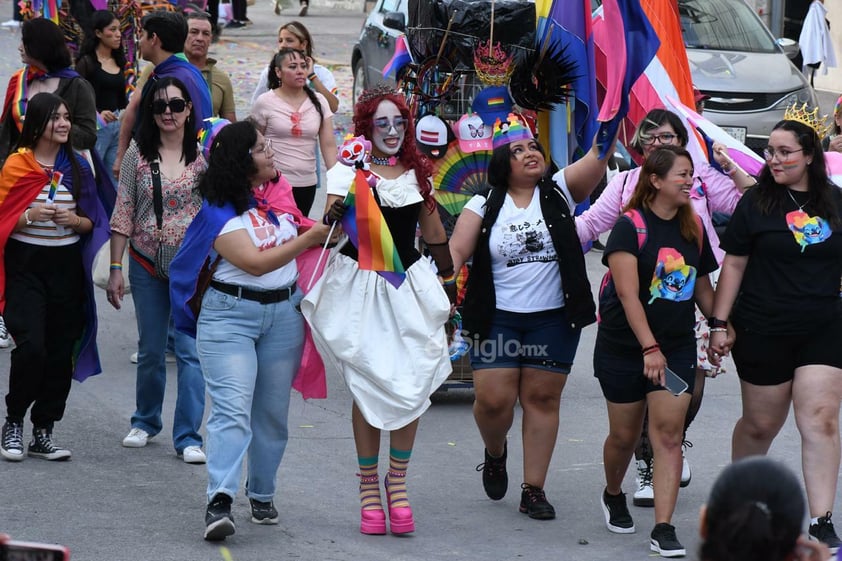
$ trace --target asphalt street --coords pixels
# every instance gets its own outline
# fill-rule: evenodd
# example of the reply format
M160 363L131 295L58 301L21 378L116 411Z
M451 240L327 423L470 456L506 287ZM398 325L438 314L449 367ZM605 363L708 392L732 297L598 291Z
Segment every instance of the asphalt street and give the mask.
M0 531L19 539L68 545L73 561L255 561L285 559L338 561L479 560L556 559L566 561L608 561L649 558L648 535L654 523L653 509L630 507L638 528L634 535L615 535L606 530L598 498L603 489L602 444L608 429L604 401L591 369L595 327L586 328L562 401L558 441L546 484L547 495L559 515L552 521L535 521L518 512L522 457L519 413L509 439L509 494L497 503L486 498L475 466L482 461L482 445L471 414L472 391L461 389L434 396L434 404L423 417L408 474L408 488L417 523L416 533L405 537L360 535L357 468L350 423L351 398L340 377L328 372L328 399L305 401L294 393L290 416L290 441L278 475L276 504L280 512L279 526L259 526L249 523L248 502L240 493L233 506L238 532L226 542L230 557L216 545L203 541L206 476L205 466L187 465L176 457L170 436L175 394L175 366L169 366L170 385L164 406L164 431L141 450L121 447L134 407L135 369L128 357L136 348L136 324L130 297L119 312L107 305L103 291L98 291L99 341L104 373L72 388L64 420L55 426L56 442L74 451L71 462L55 463L29 458L20 463L0 461ZM740 414L739 386L731 363L728 373L708 382L703 408L687 436L694 446L686 451L694 472L690 486L681 490L673 521L691 559L696 558L698 512L717 473L730 461L730 433ZM277 26L298 14L273 15L270 0L259 0L248 12L255 25L223 35L223 40L211 48L221 67L231 72L238 87L238 114L245 116L255 79L272 50ZM347 11L324 8L316 0L304 22L313 33L318 55L344 83L338 127L346 123L350 92L349 54L364 17L361 10ZM800 441L791 417L772 447L771 454L800 472ZM18 33L0 29L0 84L18 67ZM604 271L599 253L586 256L589 274L595 290ZM8 388L9 350L0 350L0 388ZM0 0L0 21L11 14L11 0ZM630 468L623 490L633 492L633 472Z

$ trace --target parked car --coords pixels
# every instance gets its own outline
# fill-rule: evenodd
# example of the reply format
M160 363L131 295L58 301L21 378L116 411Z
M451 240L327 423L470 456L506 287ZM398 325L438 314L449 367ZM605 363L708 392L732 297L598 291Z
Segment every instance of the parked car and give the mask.
M785 108L795 102L817 107L818 101L814 91L805 77L790 61L800 53L798 43L789 39L776 40L757 14L743 0L679 0L678 4L684 41L694 84L711 98L705 102L705 116L722 127L733 136L758 152L765 148L772 126L783 118Z
M363 90L382 82L395 83L394 78L384 79L382 70L392 57L395 49L395 41L398 36L405 32L408 18L408 0L378 0L369 13L363 25L359 40L353 47L351 63L353 75L353 102L356 103L359 95Z

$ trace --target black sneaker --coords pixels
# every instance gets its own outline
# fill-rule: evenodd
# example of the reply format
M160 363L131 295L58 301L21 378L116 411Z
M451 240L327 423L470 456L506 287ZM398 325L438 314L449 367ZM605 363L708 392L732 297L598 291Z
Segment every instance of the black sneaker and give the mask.
M210 541L217 541L224 540L226 537L235 533L234 519L231 513L232 498L222 493L218 493L213 498L207 507L205 518L206 528L204 539Z
M489 455L487 448L484 452L485 458L485 462L480 464L476 467L476 471L482 471L482 480L484 489L488 497L494 500L500 500L506 495L508 484L508 478L506 469L507 451L507 445L504 444L504 451L501 457L495 458Z
M602 252L606 249L603 243L598 239L597 239L592 242L591 248L593 251Z
M657 523L650 534L650 549L657 552L663 557L682 557L686 555L686 551L684 547L678 540L675 531L675 527L667 523Z
M522 483L522 494L519 509L520 513L525 513L531 518L541 520L549 520L555 518L555 511L553 507L547 500L543 489L538 488L525 483Z
M9 461L21 461L24 459L23 440L23 420L7 420L2 427L2 436L0 436L0 454Z
M269 525L278 524L279 518L278 512L274 506L272 501L266 502L262 502L255 499L249 499L250 503L252 516L251 521L256 524Z
M818 518L817 524L811 524L809 528L809 536L811 540L823 543L830 549L831 554L836 554L840 548L840 540L836 533L831 519L832 513L828 511L825 516Z
M606 526L608 530L614 533L626 534L635 532L635 528L633 520L627 507L626 494L621 492L619 495L611 495L607 493L607 489L605 489L601 498L601 505L604 513Z
M32 457L36 457L52 461L62 461L69 460L71 456L70 450L59 448L53 444L51 430L47 428L33 428L33 438L28 447L28 455Z

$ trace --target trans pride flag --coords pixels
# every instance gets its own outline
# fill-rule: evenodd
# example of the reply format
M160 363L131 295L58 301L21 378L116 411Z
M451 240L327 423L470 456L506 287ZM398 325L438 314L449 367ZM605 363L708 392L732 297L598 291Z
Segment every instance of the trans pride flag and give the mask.
M341 221L344 232L348 235L351 242L358 250L359 269L375 271L397 289L405 281L406 275L389 229L377 203L372 194L363 170L357 170L352 184L344 200L344 205L349 206Z

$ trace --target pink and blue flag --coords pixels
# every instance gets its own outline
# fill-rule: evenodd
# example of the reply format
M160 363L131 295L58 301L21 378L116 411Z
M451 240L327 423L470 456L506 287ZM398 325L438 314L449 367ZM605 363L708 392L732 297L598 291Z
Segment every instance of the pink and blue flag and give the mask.
M625 96L628 100L628 110L620 126L620 140L628 146L638 124L651 109L666 107L666 97L671 96L688 106L693 104L692 80L682 35L677 2L664 0L614 0L618 10L620 1L637 12L636 17L645 19L659 42L655 55L631 86L630 95ZM619 34L616 30L616 23L606 22L607 14L602 6L593 13L593 31L596 50L596 74L601 95L607 92L609 66L616 65ZM636 48L625 43L621 46L627 55L640 56ZM636 45L642 42L643 36L635 36L631 44ZM613 68L614 78L613 87L617 87L616 77L619 70ZM616 16L610 16L615 22Z
M660 48L661 43L639 0L604 0L603 7L606 31L611 40L605 44L607 61L606 92L598 118L602 123L599 128L598 141L600 148L600 158L604 157L619 129L622 120L629 112L629 100L633 86L644 72Z
M400 35L395 41L395 46L394 53L392 57L383 68L382 73L383 77L386 78L393 74L397 77L397 73L405 66L413 61L408 45L407 40L405 35Z
M348 207L341 221L342 228L358 251L359 269L375 271L395 288L399 288L407 276L396 248L390 231L372 193L362 170L358 170L343 203Z

